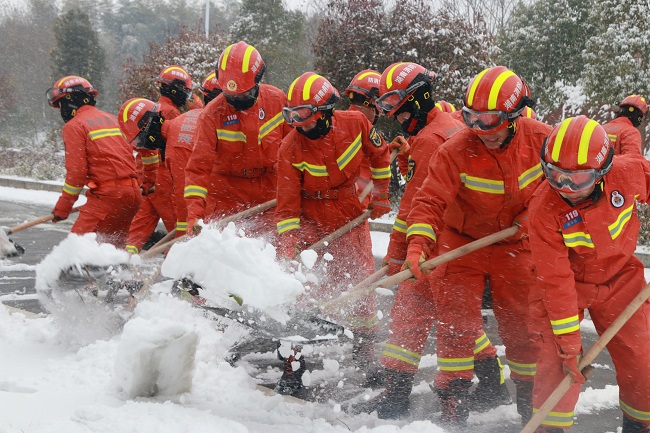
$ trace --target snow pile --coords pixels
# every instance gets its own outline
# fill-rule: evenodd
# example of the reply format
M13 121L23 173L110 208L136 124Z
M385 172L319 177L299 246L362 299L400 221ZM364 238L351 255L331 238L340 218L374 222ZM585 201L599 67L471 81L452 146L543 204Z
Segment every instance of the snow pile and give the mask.
M204 289L199 294L218 306L232 306L231 295L242 299L244 304L271 313L275 307L292 302L305 290L301 282L286 272L275 259L276 252L273 246L261 239L244 237L238 234L235 225L231 223L223 231L208 227L204 228L199 235L184 243L174 245L169 252L161 270L165 277L176 279L189 278Z
M35 286L37 291L49 291L52 287L56 286L61 272L70 268L76 268L79 274L83 274L83 266L89 266L107 267L113 265L128 264L130 260L130 254L123 250L119 250L110 244L98 243L96 233L88 233L80 236L72 233L51 251L36 268L36 281Z
M7 256L12 256L18 254L15 246L9 239L3 228L0 228L0 257Z

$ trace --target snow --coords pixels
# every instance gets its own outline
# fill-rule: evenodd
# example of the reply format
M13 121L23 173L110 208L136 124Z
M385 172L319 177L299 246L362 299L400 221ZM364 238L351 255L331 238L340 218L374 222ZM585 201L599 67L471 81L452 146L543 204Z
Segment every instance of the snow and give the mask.
M57 314L32 316L0 307L0 433L158 432L162 433L251 432L285 433L289 431L330 433L354 432L365 433L438 433L446 431L430 421L396 422L378 420L373 414L347 418L336 403L299 404L260 391L243 367L234 367L225 361L229 349L241 336L238 330L218 327L189 303L168 295L169 283L152 286L152 295L139 303L124 326L113 332L95 332L103 338L90 339L94 327L103 322L64 320ZM261 308L273 308L286 303L299 294L302 286L295 276L271 259L275 251L261 240L240 236L231 226L222 232L207 229L192 241L174 246L168 256L191 269L195 276L207 282L216 279L218 283L206 289L217 298L231 291ZM69 237L37 266L38 277L45 290L54 284L53 275L67 266L78 266L98 260L104 263L129 263L128 258L106 245L97 245L93 235ZM618 405L618 386L608 386L604 390L588 388L581 394L576 413L587 414ZM469 418L470 425L485 423L499 424L499 420L516 418L514 405ZM376 257L382 257L388 241L387 233L373 233L373 251ZM176 277L182 274L182 266L164 261L163 274ZM43 192L21 190L20 199L37 203ZM22 265L0 260L0 270L23 269ZM6 188L0 188L0 200L19 200ZM325 371L338 371L338 361L331 359L324 362ZM317 259L310 253L303 257L305 268L313 267ZM435 354L423 357L423 366L436 364ZM425 383L414 388L414 393L425 392ZM269 290L263 291L262 281L270 282ZM583 330L591 332L589 321L585 320ZM84 339L70 338L76 334L86 334ZM217 257L216 264L207 257Z

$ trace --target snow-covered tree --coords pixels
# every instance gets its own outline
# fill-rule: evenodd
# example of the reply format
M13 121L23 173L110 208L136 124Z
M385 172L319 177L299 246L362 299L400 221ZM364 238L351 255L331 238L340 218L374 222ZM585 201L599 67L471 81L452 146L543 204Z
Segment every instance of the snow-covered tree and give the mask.
M200 85L210 72L214 70L218 57L227 45L226 38L222 35L213 32L207 39L204 33L199 31L194 31L182 26L180 34L174 37L168 36L165 44L151 43L149 51L144 57L142 64L136 64L135 59L130 58L124 68L124 77L120 83L120 96L117 107L126 100L133 97L144 97L155 100L159 97L159 92L156 86L155 79L164 67L175 64L185 68L192 78L195 90Z
M274 85L286 91L293 79L307 70L310 56L304 31L305 25L305 17L300 11L289 11L281 0L243 0L238 17L233 23L229 32L229 38L233 43L242 40L254 46L260 53L265 62L267 67L263 81Z
M497 61L512 69L529 83L533 96L538 102L535 111L547 121L554 122L566 115L576 114L583 107L575 107L573 95L575 88L580 86L579 81L585 66L581 56L587 41L597 28L589 20L590 0L539 0L526 7L522 5L515 11L509 24L498 37L498 44L501 50Z
M69 75L79 75L90 81L97 90L102 90L102 81L105 68L105 53L99 42L97 31L92 26L88 15L85 11L77 9L71 9L59 17L54 24L54 37L57 44L51 54L53 80Z
M595 108L622 100L626 95L639 93L650 97L650 2L646 0L597 0L591 7L591 20L598 24L598 31L587 42L584 57L585 66L584 71L585 89L591 100L591 105Z

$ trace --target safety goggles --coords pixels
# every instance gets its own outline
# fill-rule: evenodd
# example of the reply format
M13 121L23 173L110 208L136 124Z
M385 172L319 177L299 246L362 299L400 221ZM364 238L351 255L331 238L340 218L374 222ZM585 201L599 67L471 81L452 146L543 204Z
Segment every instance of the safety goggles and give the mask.
M386 93L379 98L378 98L376 102L380 109L386 113L388 113L392 111L401 105L405 99L406 99L417 89L428 83L426 80L422 80L415 83L410 86L405 90L396 90Z
M60 108L60 100L67 94L75 92L73 91L78 91L77 89L65 88L51 87L53 88L48 89L46 93L48 104L52 107L56 108Z
M484 131L488 131L497 128L507 120L508 120L508 113L504 111L477 111L470 109L467 107L462 107L462 113L463 119L465 123L469 128Z
M592 187L596 182L603 175L601 170L590 169L586 170L568 171L557 167L549 163L543 163L544 172L548 181L552 187L558 191L572 193L584 191Z
M329 104L321 106L317 106L310 104L294 107L283 107L282 113L286 123L296 127L303 126L311 122L315 116L320 111L325 111L332 110L335 104Z

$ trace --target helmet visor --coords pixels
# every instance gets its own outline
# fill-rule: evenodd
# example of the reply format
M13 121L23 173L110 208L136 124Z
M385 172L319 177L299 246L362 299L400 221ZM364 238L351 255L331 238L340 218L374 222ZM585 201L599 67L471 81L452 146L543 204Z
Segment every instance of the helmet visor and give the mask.
M475 130L488 131L497 128L508 119L508 114L504 111L486 111L482 112L473 110L463 106L462 111L463 120L468 127Z
M601 176L600 172L594 169L571 171L564 170L548 163L544 163L543 166L546 177L552 187L559 192L565 192L572 193L584 191L590 188L596 183L597 179Z
M306 105L294 107L284 107L282 111L283 116L287 124L298 127L299 126L303 126L311 122L312 119L318 110L318 107L311 105Z

